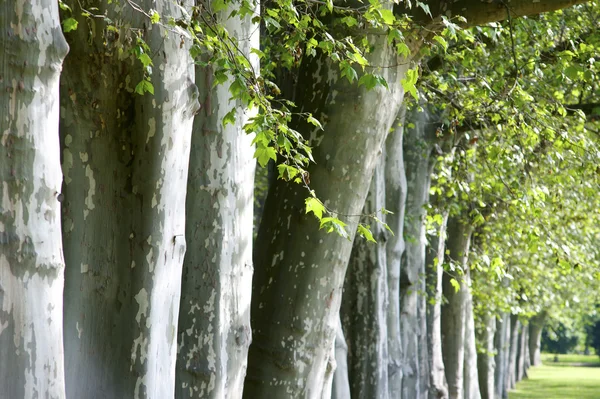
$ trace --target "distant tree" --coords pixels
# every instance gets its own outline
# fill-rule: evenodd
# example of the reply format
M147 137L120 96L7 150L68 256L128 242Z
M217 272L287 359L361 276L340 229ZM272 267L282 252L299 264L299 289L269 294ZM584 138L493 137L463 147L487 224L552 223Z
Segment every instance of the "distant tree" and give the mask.
M557 354L564 354L568 353L574 349L578 342L578 336L576 335L562 323L560 323L556 326L549 326L543 330L541 342L542 351Z

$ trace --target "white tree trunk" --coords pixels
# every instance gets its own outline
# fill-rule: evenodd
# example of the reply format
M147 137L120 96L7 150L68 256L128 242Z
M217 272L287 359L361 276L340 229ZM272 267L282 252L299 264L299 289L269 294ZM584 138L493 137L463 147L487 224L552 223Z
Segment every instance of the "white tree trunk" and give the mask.
M402 377L402 345L400 323L401 314L400 299L400 273L402 256L405 250L404 231L404 221L407 186L403 155L403 139L406 107L402 106L394 123L393 129L386 141L385 160L385 171L386 209L394 213L386 215L386 221L395 234L388 238L386 247L388 298L387 320L388 340L388 386L390 398L397 398L401 397Z
M442 307L441 322L443 356L446 376L449 392L449 399L462 399L464 394L464 350L466 315L465 309L466 305L465 292L468 288L462 282L462 277L466 270L472 227L464 222L458 217L451 217L448 222L447 255L447 262L453 262L456 269L462 268L463 272L446 272L443 277L443 294L447 301ZM453 277L461 284L458 293L451 281Z
M477 355L473 309L472 297L471 293L469 272L467 272L464 295L465 297L465 337L464 374L464 399L481 399L477 363Z
M176 398L241 398L247 360L247 354L251 339L250 316L250 304L252 280L253 198L255 164L252 137L243 131L243 126L252 115L254 110L244 109L241 103L230 102L229 81L213 88L214 69L197 67L196 81L203 107L195 118L188 184L186 233L188 249L185 257L179 323L179 351L177 369ZM225 19L231 10L223 12L223 24L233 39L238 38L238 48L252 60L254 68L258 72L258 58L250 53L251 47L258 48L258 29L249 16L242 20L236 17ZM223 127L223 117L233 108L237 109L236 122Z
M386 231L381 224L371 224L371 230L378 243L367 242L363 237L355 237L347 272L341 309L342 320L349 349L348 361L351 396L357 399L379 398L384 399L388 397L388 364L387 307L388 303L387 292ZM383 156L375 170L368 196L362 214L374 214L385 206L384 160Z
M441 325L442 281L444 271L443 266L445 247L445 241L446 229L448 218L448 213L444 211L442 222L437 231L437 235L429 237L429 245L427 249L426 260L427 290L427 296L429 299L427 306L427 332L429 352L429 399L448 399L448 388L445 376L445 369L442 354Z
M517 315L511 315L510 320L510 327L509 352L507 370L507 391L514 389L516 385L517 379L517 357L519 341L519 336L520 322Z
M350 390L350 386L348 378L349 374L347 358L348 360L348 347L344 335L342 327L341 320L339 320L338 328L336 332L335 345L335 355L336 367L333 379L331 395L331 399L347 399L351 397Z
M119 35L111 35L104 30L104 20L97 18L82 19L78 30L71 35L73 53L66 64L65 78L61 81L63 118L61 122L61 136L63 143L63 171L65 175L64 239L66 264L65 309L65 340L67 392L71 398L172 398L175 386L176 337L183 258L185 251L185 200L192 122L199 105L197 89L193 80L193 62L189 54L189 44L178 36L150 23L143 15L120 3L106 2L97 6L114 20L119 18L143 29L144 39L150 48L153 64L151 79L155 94L134 94L134 87L142 78L141 65L132 58L119 57L130 33L127 28ZM180 10L174 3L148 0L137 3L145 10L155 9L161 16L178 17Z
M496 399L506 398L507 394L506 378L508 370L508 356L510 344L510 318L508 314L503 313L497 323L497 327L494 340L495 350L496 348L495 362L496 366L495 371L495 395Z
M0 120L0 398L25 399L40 397L56 399L65 397L64 366L62 335L62 317L64 273L60 218L61 180L59 139L58 132L59 108L59 76L68 48L60 27L57 2L44 0L28 1L20 0L0 3Z

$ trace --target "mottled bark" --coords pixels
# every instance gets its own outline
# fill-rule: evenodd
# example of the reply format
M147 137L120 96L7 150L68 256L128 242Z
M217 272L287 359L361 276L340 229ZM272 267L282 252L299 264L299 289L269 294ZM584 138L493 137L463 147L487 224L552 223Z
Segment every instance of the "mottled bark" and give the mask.
M393 213L386 215L386 221L395 234L389 237L386 246L388 298L387 320L388 340L388 385L390 398L397 398L401 397L402 377L402 345L400 325L401 312L400 303L400 278L401 260L405 249L404 232L404 218L407 187L403 156L403 138L406 108L402 106L394 123L393 129L386 141L385 162L385 174L386 178L385 185L386 209Z
M477 355L474 318L473 311L473 305L470 285L470 272L467 271L465 282L466 289L463 294L465 297L465 330L464 367L463 371L464 381L464 399L481 399L477 363Z
M530 362L531 366L536 366L541 365L541 356L540 349L541 345L540 343L542 330L547 316L547 311L543 311L538 314L530 319L529 324L529 338L528 336Z
M59 78L63 60L67 53L68 48L60 27L57 2L44 0L28 1L20 0L0 3L0 273L0 398L25 399L37 397L65 398L64 364L62 334L62 318L64 271L60 216L61 179L58 127L59 111Z
M406 243L405 255L400 277L400 296L401 317L400 324L403 348L403 369L402 392L403 397L412 398L427 397L427 393L421 390L429 384L426 321L425 267L425 248L426 244L425 229L426 206L429 200L429 192L435 158L432 154L437 140L436 133L437 119L429 109L425 107L424 111L415 110L405 119L415 126L406 130L403 145L407 184L406 210L404 219Z
M371 224L371 230L378 243L372 243L359 236L355 237L344 286L344 291L341 308L341 317L348 346L348 366L351 396L357 399L379 398L384 399L388 397L387 310L387 290L386 229L379 223ZM374 214L385 206L384 158L382 157L374 173L369 193L362 214Z
M448 388L445 376L445 372L442 354L441 323L442 284L443 272L443 264L445 248L445 239L448 216L446 211L442 217L442 223L437 229L437 234L429 236L429 244L426 255L426 272L427 294L429 300L427 304L427 345L429 349L429 399L444 399L448 398Z
M448 220L446 251L447 255L446 261L452 268L443 275L443 295L447 302L442 305L441 315L442 348L445 371L449 392L449 398L454 399L462 399L464 392L464 375L463 371L464 363L465 328L466 318L465 309L466 303L465 292L469 288L463 283L463 278L467 271L467 262L472 230L472 226L456 216ZM460 284L460 289L457 291L453 283L453 279Z
M507 390L512 390L516 386L517 378L517 358L519 338L519 332L521 325L517 315L510 315L510 342L506 377L507 381Z
M495 350L494 345L494 338L496 330L496 319L494 315L486 314L480 322L481 325L477 332L477 340L481 346L481 350L477 355L477 365L480 391L482 399L495 399L495 373L496 365L494 355Z
M186 233L188 248L184 263L179 323L176 398L241 398L247 362L247 354L251 339L250 316L250 305L252 278L253 201L255 161L253 155L252 137L243 131L243 126L253 113L238 102L230 101L230 80L213 88L214 69L209 66L196 68L196 80L202 107L194 121L186 206ZM236 17L226 18L231 11L224 10L222 23L234 40L238 38L237 47L252 60L254 68L258 72L258 59L249 53L251 48L258 48L258 29L249 16L242 20ZM223 117L235 107L237 111L235 123L223 126Z
M507 397L506 375L507 375L508 356L510 345L510 319L508 314L503 313L497 321L497 326L494 341L494 345L496 350L496 354L494 359L496 367L495 372L494 386L495 390L495 398L498 399Z
M350 386L348 378L349 372L347 359L348 357L348 349L341 324L341 320L339 320L335 341L335 355L336 367L333 379L331 394L331 399L347 399L351 397L350 390Z
M83 7L96 6L112 20L121 20L141 29L140 33L152 51L154 96L134 94L134 87L142 78L142 67L129 52L131 30L125 25L119 35L107 29L103 19L81 17L79 29L69 35L72 53L67 59L61 86L61 132L65 197L63 212L63 232L66 265L64 322L67 394L73 398L168 398L173 396L175 378L176 340L182 265L185 249L185 201L192 120L199 106L188 44L178 36L150 23L144 16L124 3L109 1L101 4L84 2ZM160 15L177 17L181 11L174 3L148 1L138 3L142 9L156 9Z
M254 336L250 351L244 396L248 398L301 397L318 397L322 395L324 371L328 363L335 334L343 281L352 246L351 240L319 230L319 225L312 214L305 214L305 198L309 195L303 187L278 180L269 191L263 216L256 243L262 250L255 252L255 275L253 283L252 322ZM362 210L370 182L383 142L398 112L402 99L400 81L409 65L405 62L398 63L395 51L383 36L369 36L375 50L367 56L374 65L395 65L379 71L388 81L390 89L379 87L368 91L340 78L337 66L325 57L307 58L302 66L296 102L302 110L311 112L324 123L325 135L304 122L294 126L308 137L312 135L313 153L316 163L309 167L311 187L326 205L340 214L359 214ZM352 240L356 227L356 218L348 218L347 230Z

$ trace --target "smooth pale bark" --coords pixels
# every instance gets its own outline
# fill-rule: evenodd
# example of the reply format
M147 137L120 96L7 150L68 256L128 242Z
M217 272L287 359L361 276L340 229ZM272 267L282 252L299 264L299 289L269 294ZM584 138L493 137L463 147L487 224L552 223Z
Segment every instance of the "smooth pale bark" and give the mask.
M541 335L545 322L547 315L547 311L543 311L538 314L530 319L529 324L529 335L528 339L529 347L529 354L530 362L531 366L536 366L541 365L541 354L540 350L541 346Z
M267 200L256 243L262 249L255 252L255 274L253 283L252 316L253 340L250 350L244 397L249 398L305 397L310 398L322 396L323 380L335 335L344 277L353 241L319 230L319 224L313 215L305 213L305 200L309 194L299 185L278 180L270 189ZM326 205L342 215L360 215L383 142L398 112L402 99L401 80L409 65L397 59L395 50L383 36L373 35L369 38L375 50L367 56L374 65L392 65L379 71L389 83L389 89L378 87L368 91L339 77L338 67L325 57L307 58L301 68L296 102L302 110L311 112L324 123L324 135L303 121L294 127L311 139L316 163L309 167L311 187ZM347 218L349 236L353 238L357 222L356 218Z
M494 338L496 330L496 319L494 315L486 314L480 322L482 326L478 329L477 340L483 349L477 355L477 365L480 391L482 399L495 399L495 372L496 366L494 356Z
M471 237L473 229L471 225L462 221L457 215L449 218L447 230L446 256L446 263L452 264L455 269L443 274L443 294L447 301L442 305L441 314L442 350L445 370L450 399L462 399L464 394L464 354L466 314L465 309L466 305L465 292L468 288L462 280L467 271L467 261ZM452 282L454 278L460 285L458 292Z
M331 394L331 399L347 399L351 397L350 390L350 386L348 378L349 374L347 358L348 358L348 347L344 335L342 327L341 320L339 320L335 341L335 355L336 367L333 379Z
M508 361L507 370L507 390L511 390L515 388L517 380L517 357L519 341L519 332L521 325L517 315L511 315L510 320L510 341Z
M405 251L404 230L404 220L407 186L403 155L403 139L406 107L402 106L394 123L393 129L386 141L385 162L385 192L386 204L385 208L393 213L386 215L386 221L395 234L389 237L386 245L388 297L387 320L388 342L388 386L390 398L397 398L401 397L402 377L402 345L400 325L401 312L400 303L400 275L402 255Z
M519 340L518 346L517 361L517 367L516 378L517 382L522 380L523 378L527 378L526 361L527 356L528 338L528 330L527 326L521 323L518 340Z
M355 237L344 286L344 291L341 308L341 318L348 346L348 367L351 397L357 399L388 398L388 357L387 308L388 302L386 248L385 228L380 223L373 223L370 228L378 243L372 243L359 236ZM384 156L375 170L368 196L362 214L374 214L385 206Z
M248 348L251 340L250 305L252 278L253 198L255 164L252 137L243 131L243 126L253 113L238 102L230 101L229 81L213 88L214 69L209 66L196 68L196 81L203 106L194 121L186 206L186 234L188 245L184 263L179 323L176 398L241 398L246 368ZM239 38L237 47L250 58L258 72L258 58L250 53L251 47L258 48L258 29L249 16L243 20L236 17L224 19L223 24L232 38ZM222 123L224 116L234 108L238 109L235 122L224 127ZM231 10L223 13L226 17Z
M464 380L464 399L481 399L477 362L477 355L475 331L475 325L473 311L473 305L470 285L470 273L467 272L465 284L466 288L464 292L465 300L465 336L464 341L465 345L464 352L464 368L463 372Z
M435 117L427 107L422 110L416 110L407 115L406 121L412 123L415 127L406 129L403 145L407 184L406 208L404 220L406 241L405 258L401 268L400 283L400 296L401 317L400 324L403 348L403 367L402 396L409 398L427 397L428 393L423 391L423 387L428 387L429 379L428 365L426 320L425 271L425 249L426 245L425 228L426 205L429 201L429 191L435 158L432 153L437 142L436 129L438 125Z
M64 323L67 393L71 398L171 398L174 392L177 331L182 264L185 251L185 200L192 121L199 106L188 43L179 36L152 24L138 12L133 12L128 5L109 1L103 4L84 2L83 7L96 6L114 20L130 21L134 26L142 26L144 39L152 51L154 96L134 94L134 87L142 78L141 66L129 53L120 51L128 48L130 31L126 26L119 36L106 30L103 18L81 18L79 29L69 35L72 51L66 62L61 87L61 132L65 194L63 216L66 269ZM173 3L148 1L138 3L145 10L154 9L162 16L178 17L181 9Z
M495 372L494 389L495 387L495 398L498 399L507 397L506 377L507 373L508 356L510 344L510 319L508 314L503 313L497 321L497 327L494 340L494 344L496 352L495 358L494 358L496 367Z
M59 78L63 60L69 50L59 23L57 2L51 1L4 1L0 5L0 134L0 398L23 399L38 397L49 398L65 398L64 365L62 337L62 318L64 271L60 216L61 180L59 139L58 132L59 108Z
M429 399L444 399L448 398L448 388L445 376L445 371L442 353L441 322L442 285L443 271L443 264L445 248L445 239L448 213L444 212L441 225L437 229L437 234L429 236L429 244L426 255L426 273L427 295L429 299L427 306L427 345L429 349Z

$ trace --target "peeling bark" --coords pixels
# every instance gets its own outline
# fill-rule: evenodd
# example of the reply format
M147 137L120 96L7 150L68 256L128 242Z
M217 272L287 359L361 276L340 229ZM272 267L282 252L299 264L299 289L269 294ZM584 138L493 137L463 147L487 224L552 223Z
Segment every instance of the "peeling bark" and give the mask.
M0 398L65 398L64 364L62 334L62 318L64 271L60 216L61 180L58 128L59 110L59 76L68 48L60 27L57 2L52 1L18 1L0 3L0 113Z
M403 365L402 396L409 398L427 397L427 392L423 392L423 386L428 387L429 382L426 323L425 268L425 226L426 206L429 201L429 192L435 157L431 156L437 141L436 133L437 121L429 109L426 108L422 111L413 111L406 119L414 124L414 128L406 130L404 142L404 158L407 182L407 193L405 217L405 232L406 240L405 260L401 268L400 287L401 318L400 323L403 347Z
M448 388L445 376L445 370L442 353L441 324L442 285L443 273L443 264L445 249L445 239L448 214L446 211L443 215L442 223L437 230L437 234L429 237L429 244L426 255L426 272L427 296L431 301L427 303L427 342L429 349L429 399L444 399L448 398Z
M336 369L334 374L331 395L331 399L347 399L351 397L350 391L350 387L348 379L349 374L347 358L348 358L348 349L342 327L341 320L339 320L335 341L335 353Z
M188 193L186 203L186 231L188 250L185 256L179 322L176 398L241 398L246 368L248 348L251 340L250 307L252 276L253 191L255 164L252 137L243 132L243 126L252 115L252 110L245 110L240 103L230 102L229 81L213 88L213 68L197 67L196 81L203 106L194 121L189 177L187 181ZM248 16L244 19L224 17L223 23L232 38L239 38L238 46L254 63L254 67L258 72L258 58L250 55L251 47L258 48L258 31ZM224 127L222 123L224 116L233 108L237 109L236 121ZM222 16L227 16L230 11L225 10Z
M342 324L345 328L348 349L348 362L351 397L358 399L380 398L384 399L388 397L388 355L387 308L388 304L387 291L386 233L384 227L378 223L370 226L377 243L368 242L363 237L355 237L344 286L344 292L341 308ZM384 160L383 156L375 170L368 196L362 214L374 214L385 206Z
M510 319L508 314L504 313L497 322L497 327L494 342L496 350L495 361L496 366L495 373L495 397L498 399L507 397L507 386L506 382L507 380L508 362L510 343Z
M462 399L464 394L464 356L466 316L465 311L466 304L465 291L469 289L462 280L467 271L467 262L471 236L473 230L472 226L464 222L458 217L450 217L447 230L448 236L446 245L447 249L447 263L452 263L456 270L445 273L443 277L443 294L447 301L442 307L441 320L443 358L450 399ZM459 282L461 288L457 291L451 281L452 277Z
M62 106L61 132L65 197L63 216L66 269L64 319L67 395L74 398L168 398L173 396L175 379L176 339L182 264L185 251L185 201L192 120L199 107L197 89L193 82L193 65L187 44L178 36L150 23L124 3L109 1L101 4L84 2L83 7L96 6L113 20L121 20L142 28L143 38L153 51L153 72L151 76L155 94L136 95L133 88L142 78L141 66L123 48L128 49L129 26L124 26L120 35L109 33L102 19L81 17L80 26L87 26L69 35L73 53L66 60L64 77L61 82ZM147 1L138 4L145 10L153 8L161 15L177 17L181 11L175 3Z
M523 378L527 378L526 361L527 356L526 349L528 345L528 328L521 323L521 327L519 333L518 341L517 366L516 378L517 382L522 380Z
M309 195L303 187L278 180L271 188L267 197L265 209L270 209L263 215L256 242L262 251L255 253L255 275L253 283L252 319L254 338L250 350L244 396L248 398L299 397L317 397L322 395L324 374L335 335L343 281L352 245L352 241L319 230L318 223L311 214L305 215L304 199ZM362 210L369 185L383 142L398 112L402 99L400 80L409 66L406 62L398 62L394 50L382 36L369 36L375 50L367 56L374 65L399 65L381 70L391 89L379 87L369 91L340 79L337 66L323 56L305 60L299 81L307 83L299 86L296 101L303 111L311 112L324 122L325 134L317 134L317 130L303 122L295 127L308 137L312 130L313 155L317 163L309 167L311 187L326 205L340 214L359 214ZM356 227L356 218L350 218L347 229L352 240Z
M403 357L400 324L401 313L400 300L400 274L402 254L405 250L404 231L404 219L407 187L403 156L403 136L406 111L406 107L402 106L394 123L393 129L386 141L385 162L385 174L386 178L385 185L386 209L394 213L386 215L386 221L395 234L389 237L386 246L388 298L387 320L388 340L388 386L390 398L397 398L401 397L402 377L402 365Z

